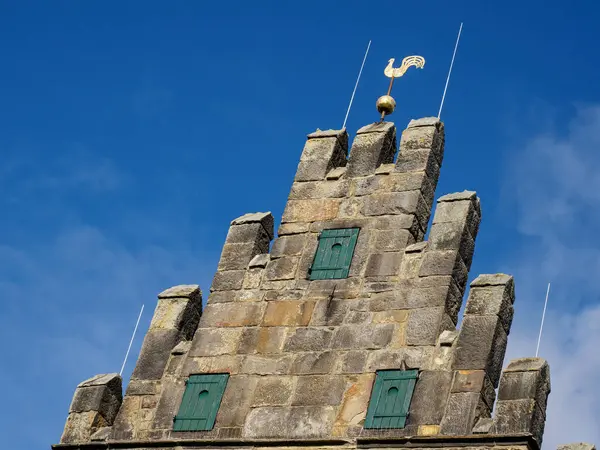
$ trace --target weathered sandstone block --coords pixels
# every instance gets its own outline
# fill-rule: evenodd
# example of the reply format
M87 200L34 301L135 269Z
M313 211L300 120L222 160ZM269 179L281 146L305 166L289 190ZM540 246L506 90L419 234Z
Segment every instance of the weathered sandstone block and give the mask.
M102 428L112 426L122 402L122 378L117 374L96 375L96 376L81 383L77 386L69 411L69 415L60 442L64 443L76 443L87 442L93 434Z

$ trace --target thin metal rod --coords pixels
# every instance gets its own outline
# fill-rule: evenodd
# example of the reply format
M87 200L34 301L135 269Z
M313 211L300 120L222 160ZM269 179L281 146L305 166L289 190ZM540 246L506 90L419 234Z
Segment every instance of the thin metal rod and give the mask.
M391 77L389 86L387 94L388 96L391 95L392 87L393 87L394 79L395 79L393 75L391 76L393 77Z
M344 129L346 125L349 114L354 98L359 82L368 53L370 48L371 42L371 40L370 40L367 47L361 66L352 95L350 101L346 114L343 124L342 129Z
M461 22L453 54L445 86L438 114L438 119L440 119L441 114L449 82L457 50L461 34L463 25L463 23Z
M388 96L392 95L391 94L392 89L395 77L392 74L390 81L389 87L387 93ZM380 123L383 123L385 118L386 112L382 110L381 115Z
M143 313L144 305L142 305L136 324L129 344L123 363L123 364L119 373L120 377L122 375L131 347L134 340L135 335L137 331L138 327L142 314Z
M536 357L538 357L541 339L542 333L545 317L548 300L550 288L550 283L548 283L547 291L545 301L541 323L538 339L536 351Z

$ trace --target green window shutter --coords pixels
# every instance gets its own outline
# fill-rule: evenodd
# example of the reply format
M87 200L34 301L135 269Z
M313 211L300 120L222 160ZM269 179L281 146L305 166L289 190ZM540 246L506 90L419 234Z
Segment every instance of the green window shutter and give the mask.
M228 374L211 374L209 375L191 375L186 383L186 387L178 413L174 420L174 431L200 431L211 430L214 426L215 420L229 376Z
M406 371L394 370L378 371L377 373L365 421L365 428L385 429L386 428L404 428L410 405L411 400L418 375L418 370L410 370Z
M349 228L347 229L333 229L323 230L319 238L318 246L313 263L310 270L310 280L334 279L347 278L348 276L351 263L359 232L359 228Z

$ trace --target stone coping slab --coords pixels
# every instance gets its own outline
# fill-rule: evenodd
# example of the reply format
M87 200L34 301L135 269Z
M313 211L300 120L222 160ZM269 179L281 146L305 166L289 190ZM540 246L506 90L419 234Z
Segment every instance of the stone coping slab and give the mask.
M313 439L297 440L275 439L172 439L166 440L122 441L95 442L76 444L56 444L51 447L57 450L93 450L124 449L177 448L182 450L195 448L268 447L320 447L324 446L348 448L376 448L380 447L413 448L473 447L485 445L500 446L509 446L520 445L525 446L532 450L539 450L539 446L531 434L527 433L520 433L508 435L484 434L460 436L447 435L425 436L392 436L393 432L403 430L372 430L380 432L381 436L359 437L355 439Z

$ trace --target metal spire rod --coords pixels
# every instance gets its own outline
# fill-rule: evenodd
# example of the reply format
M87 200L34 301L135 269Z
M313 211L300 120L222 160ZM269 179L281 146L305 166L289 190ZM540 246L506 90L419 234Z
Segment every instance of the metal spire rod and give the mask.
M143 312L144 306L145 305L142 305L136 324L129 344L121 369L119 373L120 376L122 376L123 371L130 352L131 347L134 340L135 335L137 331L140 320Z
M438 119L440 119L441 114L443 105L444 103L447 90L454 62L458 46L462 30L463 24L462 22L461 22L453 54L450 67L447 78L439 110L438 115Z
M342 129L344 129L346 125L348 117L353 101L359 82L363 69L371 44L371 40L370 40L367 47L361 66L356 82L350 101L346 114L343 124Z
M548 300L550 288L550 283L548 283L547 291L545 301L541 323L538 339L536 351L536 357L538 357L541 339L542 333L545 317Z

